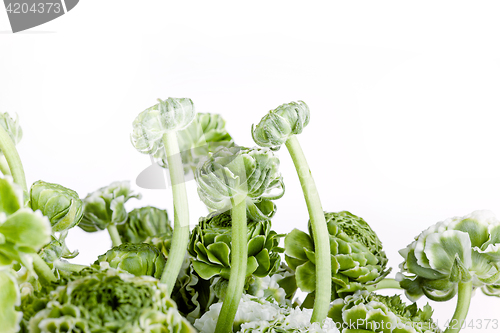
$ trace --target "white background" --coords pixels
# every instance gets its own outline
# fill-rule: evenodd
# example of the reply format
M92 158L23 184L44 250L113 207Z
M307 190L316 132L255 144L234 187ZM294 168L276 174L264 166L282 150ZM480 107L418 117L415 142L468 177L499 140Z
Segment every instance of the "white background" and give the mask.
M22 33L11 34L6 12L0 8L0 111L19 114L25 135L19 147L29 184L39 179L62 184L77 191L82 196L115 180L134 180L150 163L150 158L135 151L129 140L133 118L160 97L192 97L198 111L223 114L229 130L239 145L253 145L249 126L279 104L301 99L309 103L312 121L299 138L317 183L325 211L348 210L366 219L381 237L395 274L401 257L396 252L427 226L452 216L462 216L478 209L489 209L500 215L499 95L500 79L499 6L497 2L423 1L412 4L404 2L350 2L331 4L316 2L261 2L243 3L191 1L173 5L158 1L85 1L61 18ZM295 227L305 230L308 217L297 177L286 150L279 151L287 192L279 202L273 228L284 233ZM69 246L82 252L75 262L90 263L111 246L107 233L86 234L76 227L70 234ZM468 319L499 319L499 300L485 297L479 291L473 299ZM129 209L149 204L172 210L170 191L139 189L144 199L129 202ZM192 225L207 212L196 196L196 183L188 183ZM435 305L435 315L441 326L453 313L454 301Z

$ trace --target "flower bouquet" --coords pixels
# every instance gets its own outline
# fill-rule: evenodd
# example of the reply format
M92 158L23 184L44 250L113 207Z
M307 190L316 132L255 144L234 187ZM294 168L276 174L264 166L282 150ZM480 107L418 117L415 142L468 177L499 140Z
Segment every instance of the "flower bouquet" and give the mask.
M128 200L140 198L126 181L112 183L82 198L76 192L61 185L38 181L27 187L21 160L14 145L23 137L20 124L6 113L0 115L0 230L0 332L66 332L133 333L200 332L204 333L255 332L279 333L288 332L396 333L442 332L432 319L433 310L428 304L420 310L414 302L422 296L434 301L446 302L458 295L454 315L446 324L445 333L458 332L465 320L473 293L479 289L488 296L500 296L500 221L488 211L476 211L465 217L454 217L429 227L400 252L403 259L395 279L388 278L390 267L380 239L364 219L349 212L325 212L298 138L310 121L310 108L302 101L284 104L269 112L251 131L256 147L243 147L234 142L219 114L196 113L193 102L186 98L168 98L141 112L133 122L131 142L140 153L151 155L169 173L174 207L173 213L149 205L128 212L126 205ZM301 227L280 235L271 228L277 201L286 193L277 152L283 144L288 150L299 177L310 220ZM68 262L79 253L66 244L67 234L76 226L90 233L107 230L114 246L88 266ZM185 181L186 174L194 174L199 196L209 211L193 229L189 229L189 209ZM381 296L376 291L384 288L403 289L411 304L406 304L399 295Z

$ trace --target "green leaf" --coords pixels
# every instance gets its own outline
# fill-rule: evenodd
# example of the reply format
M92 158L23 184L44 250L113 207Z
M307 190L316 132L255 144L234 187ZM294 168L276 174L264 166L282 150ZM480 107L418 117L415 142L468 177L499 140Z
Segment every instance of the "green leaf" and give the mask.
M25 208L19 210L8 217L6 221L0 226L0 233L3 234L6 240L13 243L18 247L22 246L30 248L38 251L42 246L50 242L51 229L49 220L38 212L33 212L31 209Z
M15 310L15 306L20 305L21 299L14 272L5 269L0 271L0 315L1 331L5 333L12 333L19 332L19 323L22 318L22 313Z

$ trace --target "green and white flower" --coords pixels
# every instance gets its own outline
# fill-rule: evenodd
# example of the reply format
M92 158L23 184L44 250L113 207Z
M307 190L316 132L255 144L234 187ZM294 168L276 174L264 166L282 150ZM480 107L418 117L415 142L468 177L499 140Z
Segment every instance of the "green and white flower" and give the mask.
M198 226L193 229L188 249L193 261L193 266L196 272L204 279L209 279L216 275L228 280L230 275L231 265L232 222L230 212L224 212L219 214L213 213L205 218L201 218ZM247 275L253 274L254 276L263 277L273 273L279 268L280 262L279 254L283 250L278 246L281 235L271 230L271 224L270 220L258 221L253 221L249 220L247 224L248 255L247 266Z
M239 305L233 325L233 332L248 333L279 333L283 332L298 333L338 333L339 331L333 321L328 318L320 326L318 323L310 324L312 310L287 307L282 307L275 303L262 298L259 298L248 295L243 295ZM195 322L194 326L202 333L215 333L215 325L221 309L222 303L216 303L209 308L211 309Z
M117 225L123 224L127 221L128 215L125 204L129 199L134 198L140 199L141 195L133 192L128 181L115 182L94 192L89 194L84 200L84 215L78 226L87 232L94 232L106 229L108 230L113 241L113 245L118 246L121 242L120 237L116 228Z
M156 155L160 151L164 151L163 135L168 132L173 132L181 130L190 125L196 114L193 102L188 98L168 98L165 100L158 99L158 103L140 113L133 123L133 131L131 137L132 144L140 153Z
M383 332L386 333L427 333L440 332L439 328L434 323L431 318L433 311L429 305L424 306L422 310L417 307L416 302L409 306L403 303L398 295L390 297L377 295L364 290L360 290L355 293L344 298L337 299L333 302L328 315L344 333L354 332L373 333Z
M473 288L492 286L499 283L500 277L500 222L491 211L474 211L465 217L454 217L438 223L425 230L410 244L406 248L399 251L405 260L400 266L401 271L396 277L410 299L415 300L424 295L433 300L442 301L451 299L457 292L459 283L471 281Z
M198 194L208 208L214 211L226 211L231 209L234 204L234 197L245 197L247 209L248 218L255 221L270 219L274 214L276 209L275 204L271 201L282 197L284 193L283 179L279 171L279 160L269 149L234 147L228 148L221 147L202 165L196 170L196 178L198 185Z

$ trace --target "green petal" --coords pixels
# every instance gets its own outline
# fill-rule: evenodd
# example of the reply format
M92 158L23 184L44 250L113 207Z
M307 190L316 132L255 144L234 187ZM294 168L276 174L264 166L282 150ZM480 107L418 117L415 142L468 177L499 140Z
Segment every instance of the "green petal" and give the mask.
M414 253L414 250L410 250L408 254L407 261L406 263L408 267L408 271L412 273L427 279L440 279L445 277L448 275L439 272L433 269L420 266L417 262L417 260Z
M468 234L471 242L471 247L480 247L483 243L487 241L489 236L488 231L488 227L478 222L473 219L464 219L455 225L454 230L462 231Z
M217 263L222 265L226 267L230 266L229 262L230 258L230 249L226 243L220 242L216 242L218 243L214 243L207 246L207 255L209 260L213 263Z
M258 254L263 248L265 243L265 236L263 235L258 235L260 236L253 237L248 243L248 256L254 256Z
M297 229L293 229L285 238L285 250L287 255L305 261L309 259L305 253L304 247L314 252L314 246L313 242L311 238L308 234Z
M455 256L458 255L458 256L466 268L471 268L471 242L468 234L460 231L448 230L441 233L434 233L427 236L425 244L425 253L429 261L431 267L445 274L450 272L455 260Z
M211 265L201 262L197 261L193 261L193 267L195 270L203 279L207 280L216 275L220 274L222 267L220 266Z
M304 264L297 267L296 271L296 275L297 285L303 292L307 292L309 293L314 291L316 286L316 280L315 265L308 261Z

